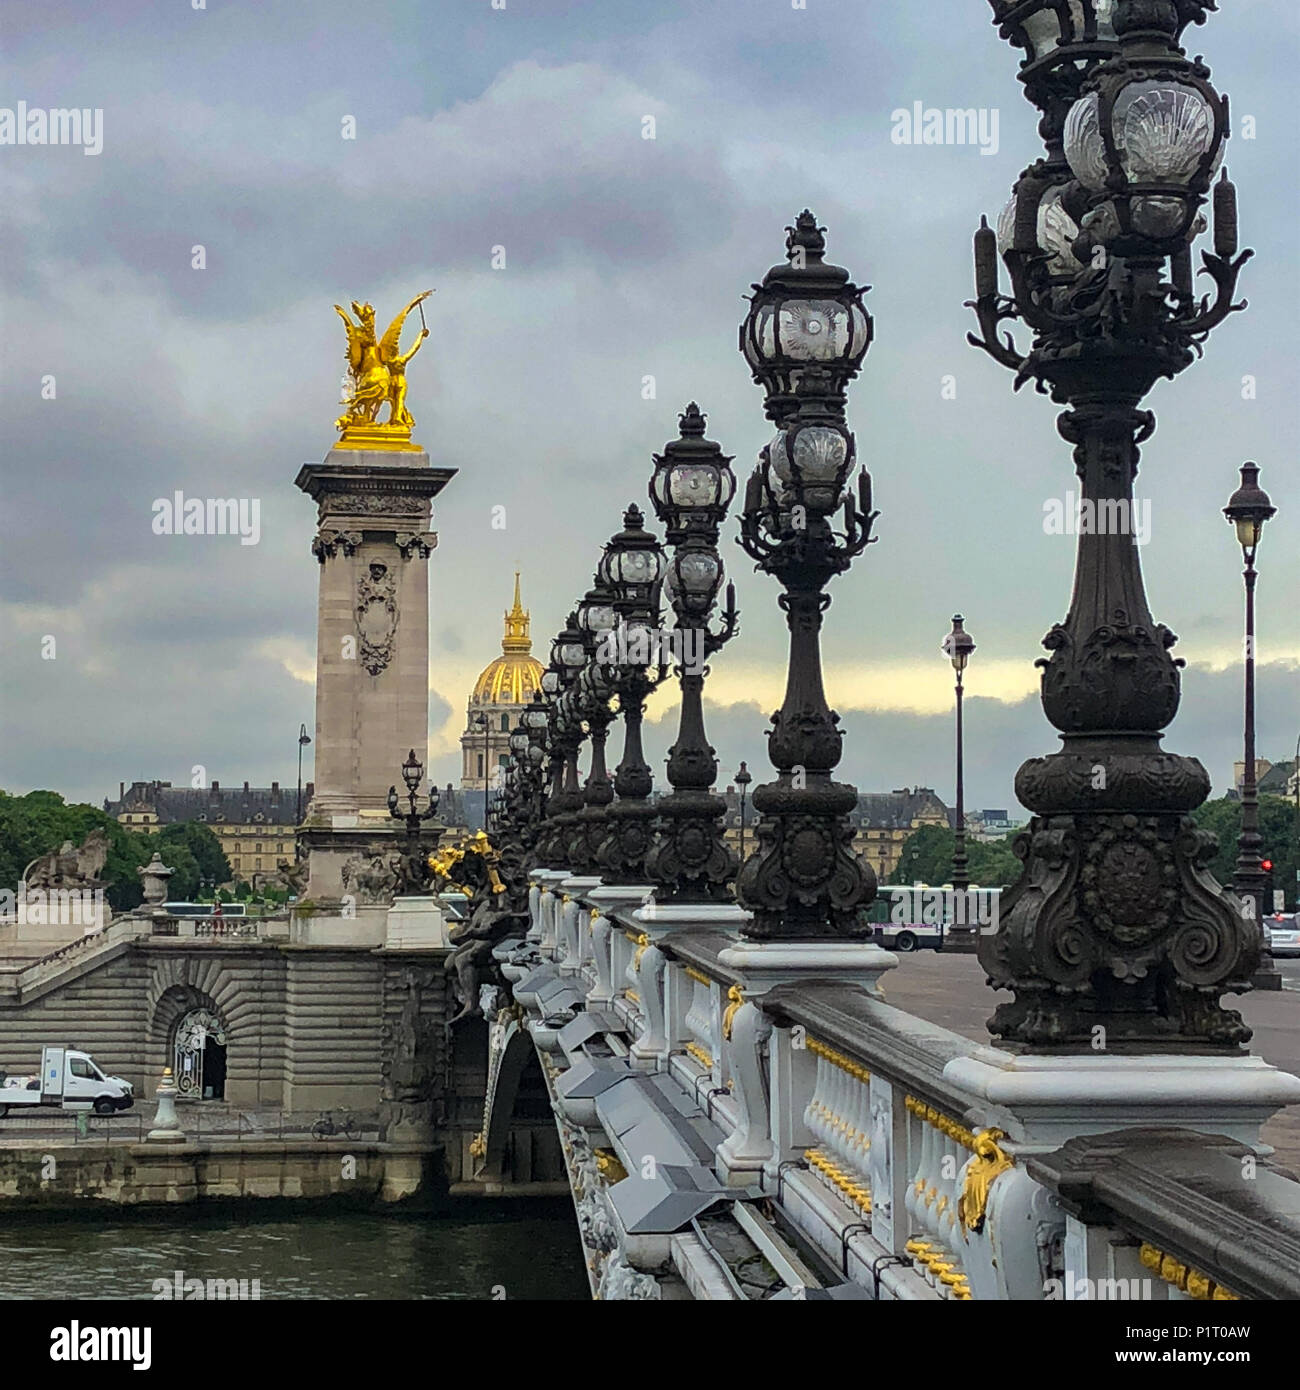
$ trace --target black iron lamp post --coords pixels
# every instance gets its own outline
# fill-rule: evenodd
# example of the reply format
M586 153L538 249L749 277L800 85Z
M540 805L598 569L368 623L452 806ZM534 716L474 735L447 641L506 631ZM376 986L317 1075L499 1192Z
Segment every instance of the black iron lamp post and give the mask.
M645 700L666 673L655 661L659 653L658 628L664 557L660 542L643 527L643 512L633 503L624 514L624 528L606 544L598 568L598 580L613 597L613 607L618 623L614 640L619 649L611 670L611 682L617 695L624 732L623 753L614 775L616 799L604 811L606 833L595 856L602 877L610 884L645 883L645 857L651 843L651 831L655 810L649 799L653 780L642 750L642 726Z
M856 788L832 780L841 755L842 731L825 698L821 669L820 632L830 579L846 570L872 539L871 485L865 468L858 475L856 497L847 486L856 467L855 444L844 418L845 392L870 344L873 324L847 271L824 262L825 239L812 214L806 210L787 231L787 264L773 267L755 291L740 335L742 350L766 396L766 412L778 428L746 485L740 542L759 568L777 578L785 591L780 600L790 632L788 679L782 708L773 717L767 745L778 779L754 789L753 805L763 815L757 827L758 847L739 869L737 900L754 914L745 934L758 939L864 938L871 932L858 911L875 897L875 871L853 851L849 814L857 803ZM832 523L842 508L842 531Z
M578 778L578 757L582 743L586 737L578 681L587 659L585 637L574 612L569 615L566 627L557 635L552 650L552 661L560 673L561 691L557 704L565 757L565 765L562 800L559 810L563 820L558 829L557 849L561 867L569 867L570 840L576 827L576 819L584 804L583 793Z
M1255 625L1256 555L1265 524L1277 511L1258 482L1259 467L1248 462L1240 468L1240 483L1223 514L1233 524L1243 552L1245 595L1244 712L1244 765L1241 798L1242 822L1232 886L1243 906L1261 930L1261 962L1254 981L1256 987L1282 988L1281 976L1273 965L1267 934L1262 925L1270 905L1264 903L1266 874L1262 866L1263 839L1260 833L1256 767L1255 718Z
M707 659L721 649L739 630L733 585L728 582L720 629L709 627L725 572L717 547L720 526L735 492L735 478L719 446L704 437L706 418L693 401L679 418L679 436L657 456L648 492L673 554L665 570L663 593L675 614L676 666L682 696L678 733L667 760L667 777L673 791L658 802L655 841L645 859L646 873L666 901L699 902L724 901L739 862L725 841L726 800L711 793L717 776L717 762L705 732L702 701Z
M1238 255L1235 191L1225 178L1213 186L1214 250L1201 258L1217 289L1213 302L1191 295L1191 252L1227 135L1226 102L1215 93L1204 64L1188 59L1177 41L1187 23L1204 19L1210 0L1115 0L1114 7L994 2L1003 35L1031 53L1021 68L1027 94L1041 109L1046 155L1022 173L996 234L984 222L975 238L977 345L1066 408L1057 429L1073 446L1081 494L1104 521L1080 534L1071 609L1044 639L1041 701L1062 739L1063 751L1024 763L1016 778L1017 795L1034 816L1016 847L1025 864L1020 880L1002 896L998 929L979 936L979 956L993 984L1014 992L989 1023L1004 1045L1030 1051L1088 1049L1102 1033L1108 1051L1237 1051L1250 1035L1236 1012L1222 1008L1221 995L1246 988L1258 959L1258 932L1245 930L1235 900L1207 874L1216 844L1189 816L1210 790L1200 762L1162 751L1160 741L1179 704L1181 662L1170 655L1176 636L1150 615L1131 520L1139 449L1156 425L1140 402L1159 377L1173 377L1193 361L1205 336L1237 307L1231 297L1247 252ZM1034 335L1023 355L999 325L1021 319ZM999 252L1011 278L1012 296L998 293Z
M483 747L484 812L484 828L487 829L488 813L490 760L490 720L485 711L478 711L473 716L471 722L482 731L484 740Z
M405 823L408 843L398 865L399 892L404 895L426 893L431 882L432 872L428 862L429 852L437 848L444 827L436 822L440 794L435 784L430 784L426 809L418 810L419 787L425 771L412 749L401 770L409 805L406 811L401 810L399 795L394 785L390 787L387 799L389 813L392 818Z
M545 867L543 849L544 815L546 799L546 768L549 737L549 714L548 705L542 691L535 691L532 702L522 713L520 723L527 739L526 748L521 749L516 739L512 736L512 747L520 770L518 812L521 844L525 853L526 869Z
M296 808L295 825L300 825L302 821L302 751L305 746L310 745L312 741L306 730L305 722L300 727L300 733L298 737L298 763Z
M964 620L961 615L954 615L952 629L943 642L942 649L949 658L955 673L956 717L956 812L955 839L951 882L954 890L964 892L969 886L969 879L965 832L964 797L963 679L966 666L976 645L963 626Z
M587 662L578 679L579 697L591 745L590 766L583 793L583 808L578 814L577 828L571 842L571 859L576 872L598 872L597 851L606 834L605 811L614 799L614 786L607 769L606 748L608 729L615 716L610 703L616 692L610 663L601 660L601 646L615 630L616 620L612 593L598 578L577 606L578 627L582 630Z
M746 816L747 789L753 779L747 768L746 762L742 760L739 768L734 777L734 784L740 788L740 817L739 859L742 863L745 858Z

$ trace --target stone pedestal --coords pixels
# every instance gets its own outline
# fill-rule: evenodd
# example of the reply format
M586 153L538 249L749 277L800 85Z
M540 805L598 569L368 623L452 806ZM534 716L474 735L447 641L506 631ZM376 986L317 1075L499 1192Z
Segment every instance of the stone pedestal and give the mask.
M387 914L387 930L384 947L388 951L451 949L443 911L437 899L430 896L404 896L396 899Z
M456 470L432 467L424 450L332 449L321 464L305 464L295 481L318 505L318 532L311 546L320 566L317 647L314 795L301 834L310 859L306 897L327 911L349 892L343 881L343 865L375 844L379 853L391 851L394 825L387 813L386 795L410 749L427 764L428 690L428 559L438 539L430 529L432 502Z

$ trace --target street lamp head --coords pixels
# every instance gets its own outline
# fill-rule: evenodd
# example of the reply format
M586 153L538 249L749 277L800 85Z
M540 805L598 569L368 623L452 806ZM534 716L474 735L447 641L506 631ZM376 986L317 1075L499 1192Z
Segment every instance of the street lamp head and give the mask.
M398 816L398 795L394 786L390 786L387 798L387 804L390 814L394 816Z
M679 418L679 438L668 443L661 454L654 456L655 470L650 480L649 493L656 515L666 528L667 544L677 545L692 535L716 541L718 528L735 493L735 479L730 467L731 457L723 455L719 445L703 437L707 418L692 401Z
M414 793L417 789L423 774L423 766L412 749L408 754L408 759L402 764L402 775L409 792Z
M734 782L743 789L749 785L753 779L752 775L748 771L746 762L742 760L739 768L734 777Z
M1205 66L1188 60L1176 40L1182 26L1176 0L1116 0L1112 23L1121 48L1117 57L1099 67L1069 111L1064 128L1064 154L1090 205L1080 221L1080 251L1098 245L1119 256L1165 256L1190 242L1206 224L1197 215L1222 157L1228 133L1228 103L1211 86Z
M1228 520L1235 525L1238 541L1250 558L1261 540L1264 523L1277 512L1267 494L1258 484L1259 467L1252 461L1240 467L1241 482L1223 511Z
M558 671L561 684L566 691L571 686L587 660L585 633L579 625L577 613L570 613L566 627L554 639L551 652L551 666Z
M662 545L643 526L644 516L637 504L631 504L624 515L624 529L606 542L597 573L598 581L612 594L615 609L630 617L634 613L648 617L657 617L657 602L664 565Z
M521 717L522 721L533 736L542 735L547 727L547 702L541 691L535 691L531 703L524 711Z
M779 519L772 528L777 531L788 530L795 507L803 508L803 519L822 518L836 510L842 501L846 483L855 466L854 438L837 410L829 404L825 388L830 374L819 364L808 367L801 376L796 393L797 409L760 454L760 485L763 498ZM756 498L752 487L745 500L749 511Z
M576 609L577 627L583 632L583 639L588 655L594 653L604 634L613 630L616 625L616 618L611 591L597 577L593 585L579 602Z
M740 328L740 346L755 380L765 390L767 417L779 424L795 411L798 385L808 367L816 363L827 371L823 390L842 407L846 386L857 374L872 340L873 324L861 298L870 287L859 287L850 282L848 270L824 262L825 231L806 208L787 229L787 263L771 267L760 284L754 284L749 313Z
M953 627L942 643L942 649L949 658L954 669L960 673L964 670L976 646L972 638L964 629L962 615L958 614L953 617Z
M299 746L305 746L311 744L312 740L307 733L305 723L300 725L300 734L298 740Z

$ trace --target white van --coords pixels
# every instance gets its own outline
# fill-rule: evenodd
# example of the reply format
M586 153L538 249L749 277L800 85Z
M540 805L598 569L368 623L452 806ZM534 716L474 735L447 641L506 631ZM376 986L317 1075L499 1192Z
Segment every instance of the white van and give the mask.
M0 1119L10 1112L37 1113L41 1107L71 1110L92 1110L100 1115L130 1108L134 1102L132 1085L120 1078L106 1075L89 1054L70 1047L46 1045L42 1048L41 1069L38 1075L7 1076L0 1071Z

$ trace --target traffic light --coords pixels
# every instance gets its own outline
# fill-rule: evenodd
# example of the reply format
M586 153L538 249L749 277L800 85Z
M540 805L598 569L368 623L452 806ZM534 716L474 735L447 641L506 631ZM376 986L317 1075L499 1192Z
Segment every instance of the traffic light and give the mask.
M1266 876L1263 887L1262 902L1262 915L1266 917L1272 915L1274 911L1274 893L1273 874L1274 862L1270 859L1266 858L1261 860L1260 867Z

